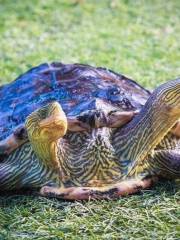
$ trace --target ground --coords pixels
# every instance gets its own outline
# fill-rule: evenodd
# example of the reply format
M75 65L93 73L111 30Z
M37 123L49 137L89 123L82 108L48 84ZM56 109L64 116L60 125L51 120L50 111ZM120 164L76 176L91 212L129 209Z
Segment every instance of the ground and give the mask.
M180 0L167 1L163 0L153 0L149 1L137 0L83 0L33 0L29 1L13 0L0 0L0 83L8 83L31 67L43 62L60 61L67 63L78 62L107 67L124 74L136 80L144 86L151 89L163 82L175 78L180 75L179 61L180 57L179 41L180 37L179 11L180 7ZM69 202L35 196L13 195L0 196L0 240L53 239L126 239L130 240L137 239L169 239L180 239L180 223L179 219L180 213L178 184L172 183L161 183L153 189L144 191L141 194L113 201Z

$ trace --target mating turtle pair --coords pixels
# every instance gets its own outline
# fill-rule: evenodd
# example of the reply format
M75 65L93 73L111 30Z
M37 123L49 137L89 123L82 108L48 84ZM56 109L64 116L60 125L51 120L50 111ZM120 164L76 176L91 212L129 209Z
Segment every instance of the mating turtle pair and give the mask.
M142 189L148 188L160 178L176 179L180 177L180 128L178 122L180 118L180 79L173 80L159 86L152 94L135 82L124 76L103 68L97 68L86 65L53 63L51 64L43 64L30 70L11 83L1 87L0 92L1 101L0 106L0 189L4 190L23 189L21 188L39 189L39 193L44 196L51 196L64 199L115 198L137 192Z

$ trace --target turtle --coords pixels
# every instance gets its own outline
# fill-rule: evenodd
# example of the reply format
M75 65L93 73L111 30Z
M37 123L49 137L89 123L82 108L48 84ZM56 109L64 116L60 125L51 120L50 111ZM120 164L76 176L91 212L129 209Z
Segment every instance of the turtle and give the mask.
M45 197L54 197L68 200L113 199L135 193L148 188L161 179L178 179L180 175L180 78L163 83L153 91L149 91L133 80L123 75L102 67L95 67L84 64L65 64L58 62L42 64L31 69L12 82L0 87L0 94L0 186L1 192L9 190L30 189Z

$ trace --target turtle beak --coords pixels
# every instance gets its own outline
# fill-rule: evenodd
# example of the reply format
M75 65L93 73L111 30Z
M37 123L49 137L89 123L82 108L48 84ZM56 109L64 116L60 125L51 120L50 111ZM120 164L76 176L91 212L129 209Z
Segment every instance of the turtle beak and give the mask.
M47 118L40 121L39 123L39 127L44 128L48 127L49 128L51 126L58 125L62 123L62 118L59 116L51 116Z
M39 127L41 130L41 134L44 135L44 134L47 135L47 134L51 137L48 139L58 139L62 136L64 136L67 130L67 124L66 120L63 119L59 116L51 116L45 119L41 120L41 122L39 122Z

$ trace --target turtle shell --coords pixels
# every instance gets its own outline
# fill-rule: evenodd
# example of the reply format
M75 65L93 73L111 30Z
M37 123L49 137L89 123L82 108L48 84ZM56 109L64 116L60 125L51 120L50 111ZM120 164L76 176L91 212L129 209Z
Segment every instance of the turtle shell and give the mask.
M67 116L78 116L88 110L95 110L99 108L103 108L106 105L120 111L125 111L140 110L151 93L149 92L134 81L122 75L107 69L99 67L98 68L87 65L79 64L71 64L53 63L49 64L45 63L33 68L21 75L15 80L7 85L1 86L0 91L0 142L12 134L19 126L23 125L27 116L35 110L54 100L58 101L61 105Z

